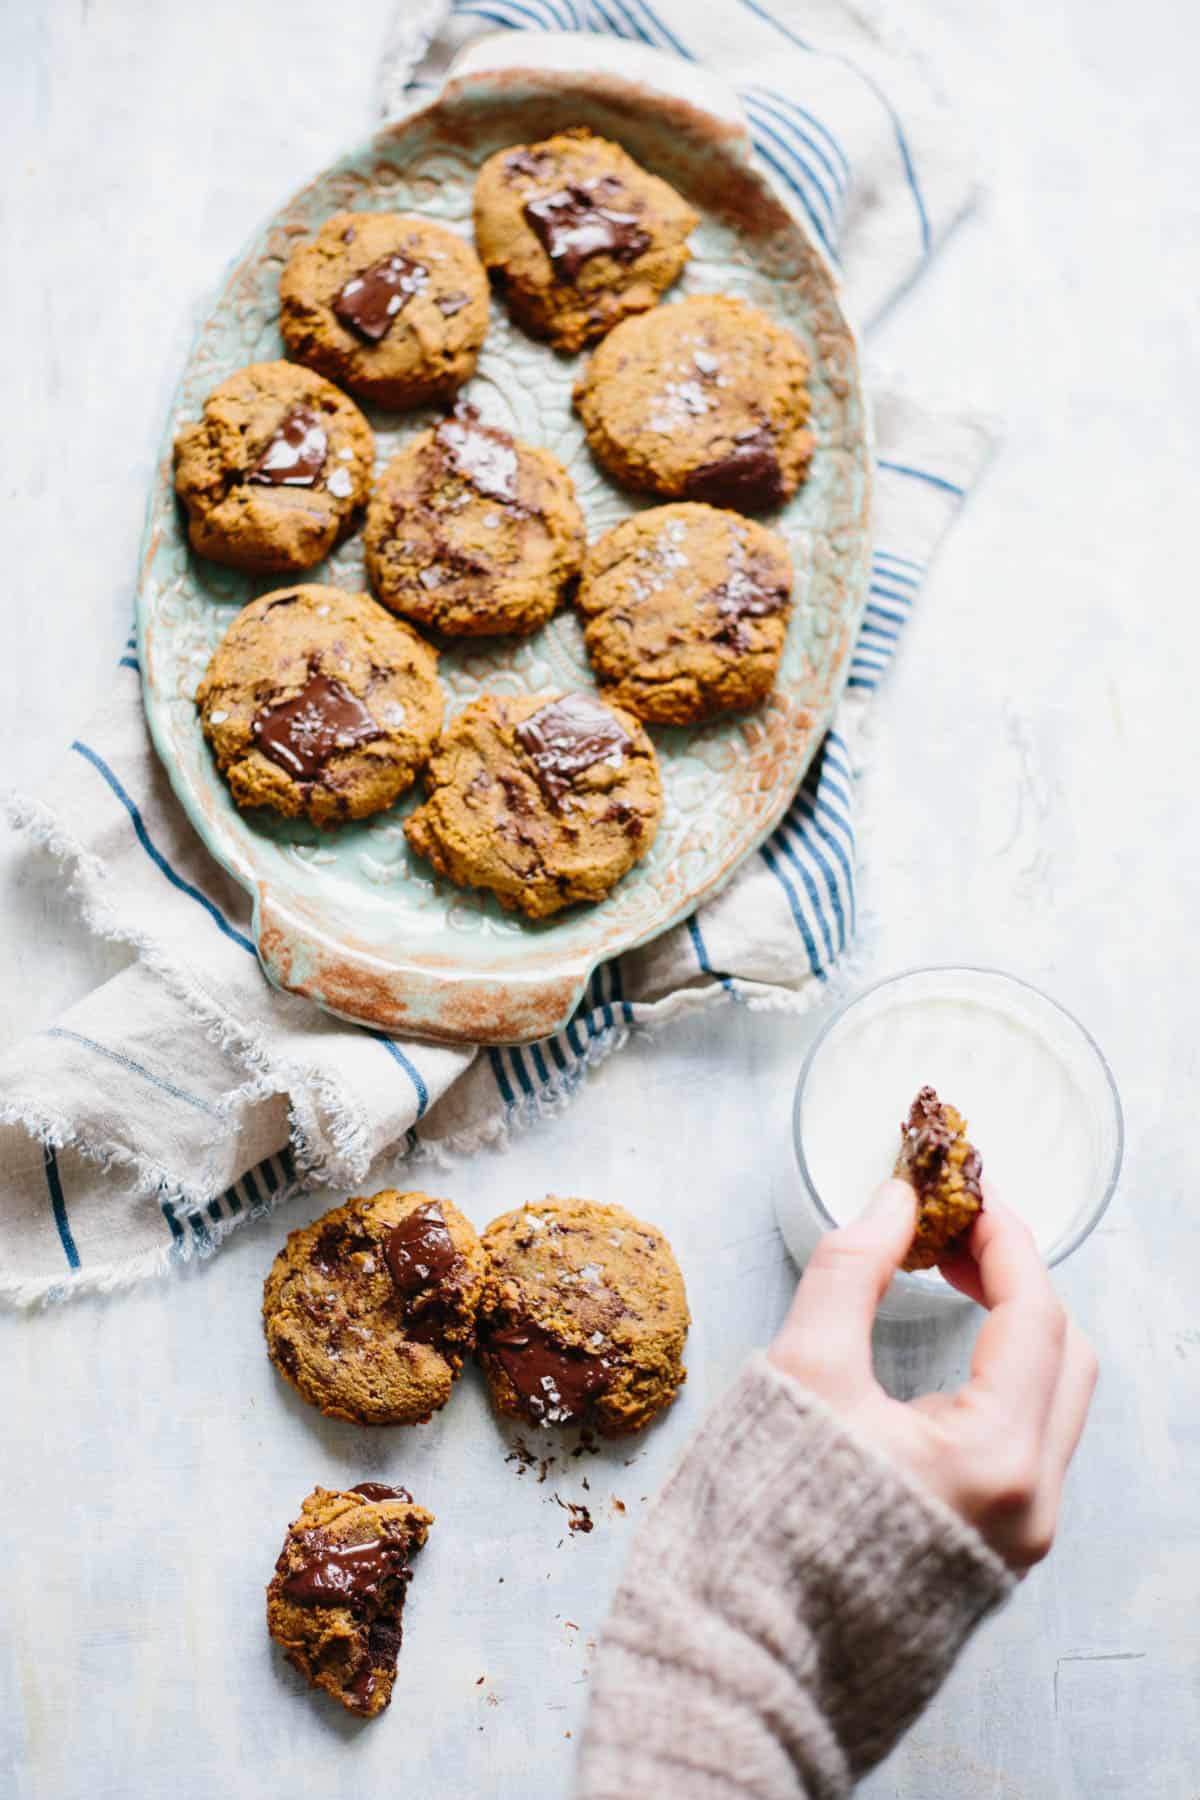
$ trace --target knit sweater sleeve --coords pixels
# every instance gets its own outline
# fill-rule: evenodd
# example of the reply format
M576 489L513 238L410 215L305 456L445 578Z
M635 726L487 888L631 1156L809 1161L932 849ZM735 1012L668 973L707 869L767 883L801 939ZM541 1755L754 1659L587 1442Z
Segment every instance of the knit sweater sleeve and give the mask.
M1014 1579L974 1530L850 1434L820 1402L759 1354L715 1407L638 1534L596 1662L577 1775L576 1800L840 1800L889 1750L941 1684L969 1633L1010 1591Z

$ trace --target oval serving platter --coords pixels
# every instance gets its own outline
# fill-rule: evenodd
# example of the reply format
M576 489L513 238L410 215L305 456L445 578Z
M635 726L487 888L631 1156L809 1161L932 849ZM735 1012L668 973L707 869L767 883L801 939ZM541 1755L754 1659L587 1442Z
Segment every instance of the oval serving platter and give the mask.
M635 78L592 70L559 39L550 67L494 67L453 78L434 105L381 132L298 193L263 228L232 272L199 334L176 398L149 511L137 605L144 703L153 739L187 815L212 854L252 895L253 936L267 977L341 1017L385 1031L459 1043L525 1043L566 1024L598 963L661 934L714 894L778 823L813 756L840 693L867 592L870 453L856 348L827 265L754 166L745 131L689 71L700 105L663 91L657 57L642 53ZM244 363L282 355L277 328L278 275L293 245L341 208L414 211L439 219L469 237L473 177L492 151L579 123L623 143L633 156L684 193L701 215L688 268L671 296L714 290L741 295L788 324L811 354L815 452L806 486L772 523L787 536L796 565L795 604L776 691L758 712L692 729L655 731L666 791L663 820L653 850L602 903L535 924L503 912L491 897L444 883L408 851L401 825L417 794L382 815L326 833L261 812L238 813L203 741L192 696L210 656L240 606L283 580L248 578L191 556L173 494L171 439L215 384ZM581 359L564 357L520 334L497 301L475 378L463 391L488 420L553 449L572 473L592 536L644 503L608 483L591 460L570 400ZM510 694L592 686L578 623L569 606L531 639L478 641L443 650L440 667L450 715L487 689ZM357 537L302 579L366 590ZM432 414L373 415L379 465Z

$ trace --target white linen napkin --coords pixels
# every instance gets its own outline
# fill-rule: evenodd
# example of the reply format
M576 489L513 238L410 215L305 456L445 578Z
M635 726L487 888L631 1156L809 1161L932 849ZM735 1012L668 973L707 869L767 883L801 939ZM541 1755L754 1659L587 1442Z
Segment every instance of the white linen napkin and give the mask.
M235 1224L317 1181L353 1190L384 1151L462 1154L564 1103L588 1069L637 1029L692 1008L731 1001L802 1008L821 995L856 926L856 787L863 717L898 643L930 560L990 450L988 428L977 418L936 416L896 393L877 393L873 583L847 687L822 752L780 827L719 897L653 944L599 968L576 1018L557 1036L523 1049L471 1051L394 1040L340 1023L266 984L249 937L249 901L192 834L145 733L133 639L108 696L39 797L8 796L9 818L68 868L87 926L137 948L137 962L0 1061L0 1298L16 1304L117 1287L180 1259L212 1251ZM466 0L453 5L403 4L380 77L389 116L429 98L457 57L483 33L534 27L589 32L610 65L625 55L613 38L657 46L710 67L735 85L763 166L839 271L852 314L867 322L919 272L972 194L970 169L953 126L917 66L889 50L849 0L726 0L702 10L678 0Z

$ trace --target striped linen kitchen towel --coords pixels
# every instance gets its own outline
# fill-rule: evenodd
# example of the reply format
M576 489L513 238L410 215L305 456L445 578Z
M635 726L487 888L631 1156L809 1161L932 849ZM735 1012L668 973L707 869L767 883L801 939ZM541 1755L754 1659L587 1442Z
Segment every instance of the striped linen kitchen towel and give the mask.
M641 1026L728 1000L801 1008L819 996L856 930L856 775L863 718L896 649L930 560L989 451L988 432L977 419L936 417L909 398L875 395L877 468L871 596L843 699L819 757L779 828L719 897L661 940L599 968L575 1019L557 1036L519 1050L477 1051L398 1041L339 1023L266 984L251 944L247 895L210 860L177 806L146 735L132 639L103 709L87 723L41 797L9 797L11 820L69 869L87 926L137 949L131 966L0 1061L0 1296L16 1304L111 1288L217 1246L237 1221L272 1208L306 1184L356 1188L385 1153L463 1154L562 1104L594 1064ZM404 4L380 75L385 111L394 115L427 99L460 53L487 32L569 30L592 34L595 52L619 67L624 39L709 65L734 83L764 168L839 270L853 314L867 322L920 271L971 196L971 174L954 130L919 70L892 52L842 0L723 0L704 9L676 0L464 0L452 7Z

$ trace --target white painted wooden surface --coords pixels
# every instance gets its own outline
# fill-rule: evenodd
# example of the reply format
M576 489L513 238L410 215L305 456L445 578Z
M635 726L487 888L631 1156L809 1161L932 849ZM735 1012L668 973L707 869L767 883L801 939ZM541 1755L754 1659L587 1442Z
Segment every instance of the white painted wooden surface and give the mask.
M1200 874L1190 791L1196 765L1194 558L1199 250L1194 94L1200 81L1200 22L1176 2L910 0L902 17L977 133L992 196L878 335L873 348L929 394L981 399L1006 417L1008 442L938 566L879 709L869 896L878 921L863 945L863 976L928 960L990 960L1041 981L1083 1016L1112 1055L1130 1125L1126 1177L1109 1218L1061 1281L1103 1357L1103 1379L1053 1557L973 1645L929 1714L864 1791L878 1800L1196 1800L1200 1794L1198 1236L1193 1188ZM444 1183L477 1220L548 1188L619 1199L662 1223L679 1248L696 1310L687 1393L667 1423L628 1450L518 1479L471 1376L441 1421L412 1434L372 1434L320 1421L272 1377L256 1317L261 1279L283 1229L320 1210L322 1197L238 1236L213 1264L117 1301L0 1322L5 1567L0 1587L0 1792L17 1800L403 1793L417 1800L565 1795L594 1637L637 1514L712 1394L782 1313L793 1280L773 1225L772 1200L793 1182L787 1118L790 1083L812 1024L729 1011L625 1051L561 1119ZM393 0L167 3L127 0L11 0L0 21L5 586L0 674L6 778L31 783L86 713L126 634L145 484L193 313L260 214L368 125L371 78ZM266 1644L260 1595L285 1524L312 1483L385 1473L406 1480L440 1517L413 1587L401 1684L389 1717L361 1729L301 1692ZM53 870L0 843L0 1042L40 1027L123 959L84 938ZM898 1390L954 1381L968 1345L915 1331L880 1344L881 1367ZM597 1529L572 1539L554 1493L591 1503Z

